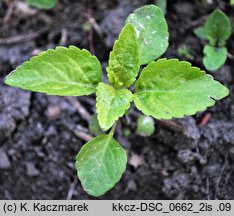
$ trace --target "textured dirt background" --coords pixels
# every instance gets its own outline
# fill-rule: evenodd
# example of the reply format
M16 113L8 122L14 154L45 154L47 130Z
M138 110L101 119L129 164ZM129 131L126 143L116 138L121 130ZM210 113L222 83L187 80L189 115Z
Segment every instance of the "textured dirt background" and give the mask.
M73 99L62 97L48 96L44 94L28 92L6 86L2 82L4 77L21 63L40 51L60 45L68 46L72 44L81 48L92 49L101 61L104 69L107 64L108 56L112 46L120 31L128 14L141 5L154 3L154 1L105 0L85 1L59 0L59 4L51 11L41 11L27 8L18 1L2 0L0 4L0 199L92 199L82 189L76 177L75 164L75 156L85 142L81 137L82 131L89 135L86 115L82 115L77 106L82 105L89 114L95 113L95 96ZM120 182L100 199L234 199L234 65L233 61L234 49L234 36L227 43L230 55L225 65L218 71L211 74L230 89L230 95L222 101L217 102L215 106L194 116L170 122L156 121L156 131L154 135L148 138L142 138L136 134L136 120L140 113L132 105L131 113L120 122L117 129L116 137L129 153L129 162L127 169ZM210 12L217 7L222 9L234 20L233 9L226 1L195 1L169 0L166 18L169 24L170 38L170 46L164 57L169 58L173 57L184 59L178 55L178 48L183 44L187 45L193 58L192 64L203 68L202 61L202 48L204 43L193 34L193 29L202 24ZM93 30L93 36L82 27L87 21L87 14L93 17L97 24L97 28ZM125 128L130 128L132 132L129 137L125 137L123 132ZM204 116L210 116L210 120L205 124L200 124Z

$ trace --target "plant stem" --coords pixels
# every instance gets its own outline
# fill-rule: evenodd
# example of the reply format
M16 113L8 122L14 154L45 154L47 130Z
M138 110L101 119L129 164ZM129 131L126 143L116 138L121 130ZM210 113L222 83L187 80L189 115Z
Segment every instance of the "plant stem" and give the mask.
M116 121L112 127L110 133L109 131L109 135L113 137L115 131L118 121Z

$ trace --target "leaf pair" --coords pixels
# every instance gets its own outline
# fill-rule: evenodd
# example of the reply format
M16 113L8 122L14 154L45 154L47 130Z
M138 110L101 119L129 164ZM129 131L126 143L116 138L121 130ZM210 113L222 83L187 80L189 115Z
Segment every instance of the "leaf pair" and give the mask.
M130 108L130 103L132 100L132 94L127 88L131 86L135 80L140 66L139 63L139 56L138 45L136 36L134 28L131 24L127 24L123 29L120 34L119 38L114 45L113 50L110 54L109 65L107 69L108 78L111 85L103 83L98 84L96 93L97 97L97 104L96 104L98 116L98 120L100 125L103 130L108 130L115 122L120 117L124 114L126 109Z

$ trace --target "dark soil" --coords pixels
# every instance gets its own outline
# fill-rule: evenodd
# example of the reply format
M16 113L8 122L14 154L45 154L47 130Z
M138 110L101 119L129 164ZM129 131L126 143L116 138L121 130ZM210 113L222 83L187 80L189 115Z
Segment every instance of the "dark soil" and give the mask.
M48 96L44 94L32 93L9 87L3 84L3 78L21 63L40 51L60 45L68 46L72 44L82 48L91 49L93 45L95 53L105 68L110 50L121 29L128 14L141 5L153 3L155 1L101 0L90 1L93 5L88 5L86 1L59 0L57 7L49 11L28 10L15 2L10 14L11 1L0 1L0 133L0 199L92 199L82 189L76 177L75 162L75 156L85 141L79 138L75 132L77 127L87 128L87 121L77 110L73 103L66 97ZM117 129L116 138L129 152L129 161L126 172L120 182L100 199L234 199L234 59L228 58L226 65L212 75L228 87L231 94L211 108L194 116L170 122L156 121L156 131L154 135L148 138L142 138L136 134L136 117L141 114L132 106L131 113L121 121ZM202 68L202 48L204 43L193 34L193 29L202 24L210 12L216 8L222 9L233 19L234 8L230 7L227 1L218 1L214 0L209 4L205 1L169 1L166 18L168 22L170 31L170 47L164 56L168 58L174 57L179 59L177 48L185 43L193 56L192 64ZM87 20L87 13L89 7L102 33L93 30L93 40L82 26ZM77 98L90 114L95 113L95 96ZM234 56L234 36L227 43L230 56ZM123 133L123 128L130 128L132 133L127 139ZM207 116L211 118L204 124L200 124Z

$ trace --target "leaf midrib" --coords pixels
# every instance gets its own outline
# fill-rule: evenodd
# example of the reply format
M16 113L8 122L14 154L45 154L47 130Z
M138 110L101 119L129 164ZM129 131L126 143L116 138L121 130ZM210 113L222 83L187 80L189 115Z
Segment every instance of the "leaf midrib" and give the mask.
M107 149L111 139L112 139L112 136L108 134L107 136L106 134L107 138L107 139L105 143L104 144L103 153L101 154L100 163L103 164L103 159L105 155ZM99 166L97 172L98 173L101 167L102 166Z
M55 83L53 84L57 83L67 85L72 85L87 86L94 88L97 86L93 84L92 84L77 82L69 80L65 81L60 80L62 81L51 79L50 77L48 80L48 77L45 79L44 80L42 76L43 81L39 82L37 81L39 80L36 80L38 83L35 85L34 86L44 85L46 83L53 83L51 84ZM20 82L23 83L28 82L28 80L32 81L32 79L28 78L30 79L25 79L24 77L24 82ZM44 83L41 83L42 82Z

